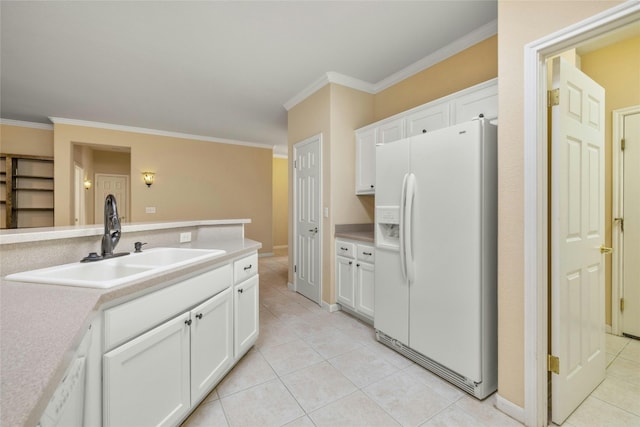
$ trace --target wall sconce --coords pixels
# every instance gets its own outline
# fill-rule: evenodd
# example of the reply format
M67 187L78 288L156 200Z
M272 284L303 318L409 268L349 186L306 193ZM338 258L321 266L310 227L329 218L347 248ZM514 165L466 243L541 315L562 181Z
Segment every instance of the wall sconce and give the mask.
M88 179L85 179L84 182L84 186L85 190L89 190L92 186L92 181Z
M153 184L154 180L154 177L155 173L153 172L142 172L144 183L149 187Z

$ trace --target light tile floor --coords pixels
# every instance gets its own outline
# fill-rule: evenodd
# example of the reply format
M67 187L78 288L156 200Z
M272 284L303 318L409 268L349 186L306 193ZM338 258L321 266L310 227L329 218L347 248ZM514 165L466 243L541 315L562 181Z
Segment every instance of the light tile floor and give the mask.
M495 408L495 395L480 402L376 341L372 327L341 312L329 313L300 295L287 290L287 256L260 257L260 335L256 344L184 423L183 427L216 426L332 426L480 426L493 427L522 425ZM573 427L588 426L640 426L640 343L612 336L607 339L611 363L605 381L572 416L565 425Z

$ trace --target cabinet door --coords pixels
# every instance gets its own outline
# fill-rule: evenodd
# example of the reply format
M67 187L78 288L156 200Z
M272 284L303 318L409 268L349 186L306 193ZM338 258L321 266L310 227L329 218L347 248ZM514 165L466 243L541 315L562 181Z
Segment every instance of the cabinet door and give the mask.
M189 313L185 313L118 347L103 356L103 409L105 426L174 426L190 410L189 339L189 327L185 322L189 322Z
M191 399L194 403L210 390L211 386L220 379L233 360L232 301L232 289L228 288L203 303L191 311Z
M449 102L442 102L442 103L423 108L408 115L405 121L406 125L406 133L407 137L413 136L449 126L450 125L449 110Z
M403 138L405 134L404 129L404 119L401 118L382 123L378 128L376 138L376 143L380 143L384 144L399 140ZM375 164L375 157L374 162Z
M361 132L356 132L356 194L374 194L375 178L375 155L376 133L376 129L372 128Z
M357 286L357 290L356 311L372 319L374 316L374 265L369 263L359 262L356 264Z
M257 275L239 284L234 287L234 353L236 359L242 356L255 342L258 336L259 330L259 276Z
M336 259L336 275L337 297L338 302L352 309L355 309L355 278L354 261L348 258L337 256Z
M460 97L453 101L455 115L453 124L457 124L469 121L481 114L488 120L495 120L498 116L498 92L497 85L492 85Z

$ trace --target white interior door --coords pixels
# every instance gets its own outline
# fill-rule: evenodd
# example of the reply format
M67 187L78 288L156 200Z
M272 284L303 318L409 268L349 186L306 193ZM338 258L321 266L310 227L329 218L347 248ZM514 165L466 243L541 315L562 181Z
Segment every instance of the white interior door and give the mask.
M552 421L560 425L595 388L605 377L606 360L604 304L604 257L600 249L604 241L604 89L579 70L557 57L553 63L553 88L559 88L559 105L552 106L552 141L551 260L551 353L559 359L559 372L551 375L551 386Z
M622 310L622 333L640 337L640 262L637 262L640 258L640 113L625 116L623 135L625 143L623 154L624 169L623 190L623 216L624 220L623 231L623 286L624 310Z
M321 304L321 179L321 136L317 135L294 145L294 194L295 238L295 253L294 274L296 291L315 302Z
M74 222L75 225L86 225L85 214L85 194L86 190L84 187L84 169L76 164L74 167Z
M96 174L95 179L95 211L94 217L96 225L104 223L104 201L107 195L112 194L116 197L118 212L121 222L125 222L129 216L128 209L128 176L124 175Z

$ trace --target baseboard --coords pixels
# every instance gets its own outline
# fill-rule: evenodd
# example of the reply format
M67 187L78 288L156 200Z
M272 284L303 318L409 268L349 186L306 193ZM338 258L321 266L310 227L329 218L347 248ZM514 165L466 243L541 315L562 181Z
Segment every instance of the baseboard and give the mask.
M341 310L338 304L330 304L324 301L322 301L322 308L327 311L329 312L333 312Z
M295 292L296 290L296 288L294 284L290 282L288 282L287 286L289 290Z
M611 325L605 325L605 332L608 334L612 334L612 329Z
M262 252L264 253L259 253L258 256L261 257L269 257L274 256L273 252Z
M496 394L496 408L507 415L523 424L525 421L525 417L524 408L521 407L502 397L498 394Z

